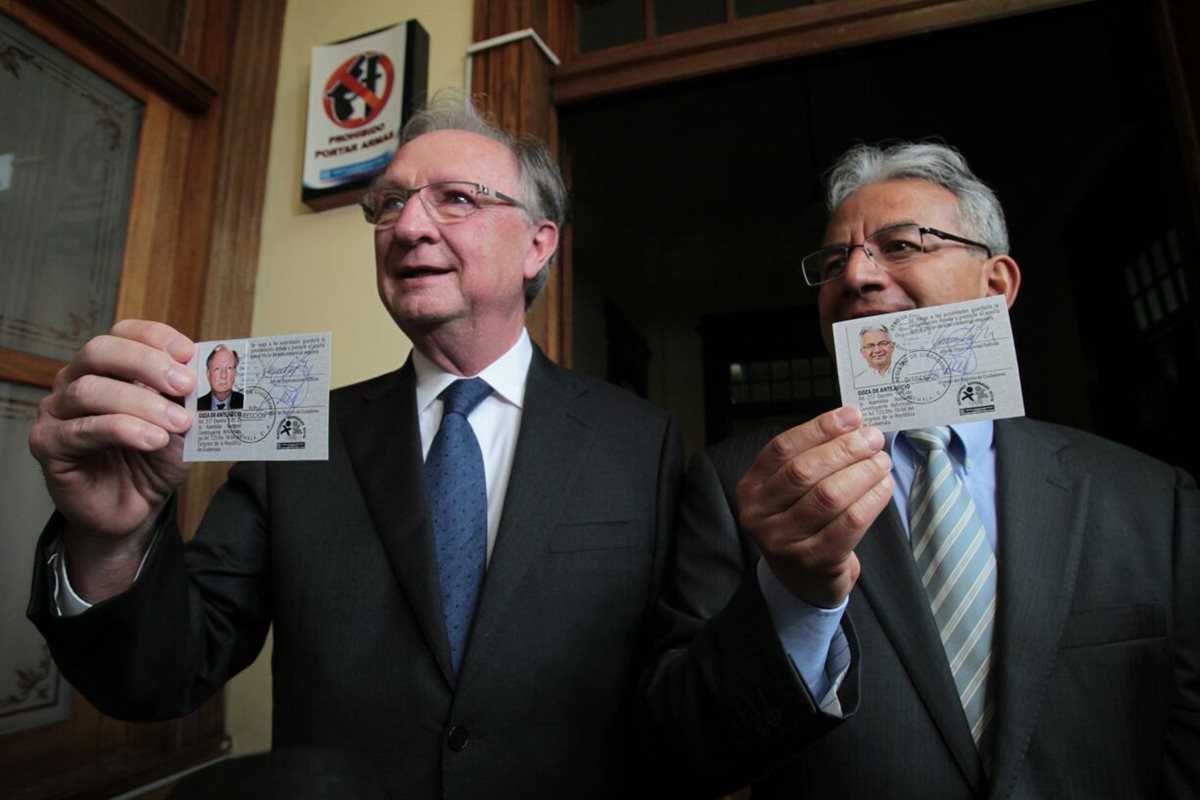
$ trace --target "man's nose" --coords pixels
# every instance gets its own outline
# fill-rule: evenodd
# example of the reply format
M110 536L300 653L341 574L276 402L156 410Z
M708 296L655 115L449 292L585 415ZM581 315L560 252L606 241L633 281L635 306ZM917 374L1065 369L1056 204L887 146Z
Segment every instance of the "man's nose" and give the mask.
M404 241L414 243L423 239L434 238L439 230L419 194L414 192L405 204L396 220L392 225L392 229L396 236Z
M870 283L878 283L886 273L875 261L867 243L862 243L851 247L848 253L844 275L844 280L849 284L859 286Z

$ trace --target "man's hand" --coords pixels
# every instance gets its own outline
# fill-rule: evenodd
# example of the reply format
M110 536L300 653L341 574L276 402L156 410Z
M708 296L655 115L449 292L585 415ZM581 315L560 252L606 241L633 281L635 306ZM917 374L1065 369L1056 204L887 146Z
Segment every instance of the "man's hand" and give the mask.
M41 464L49 492L57 508L71 525L65 537L72 584L79 594L92 603L123 590L131 582L147 544L154 519L183 479L188 471L182 460L182 435L192 424L192 415L171 398L186 397L196 379L184 365L196 350L192 341L169 326L151 321L128 320L117 323L108 334L91 339L56 376L52 393L41 402L37 421L30 434L30 450Z
M892 497L891 459L883 449L884 437L878 429L862 426L861 414L855 407L842 407L780 434L763 449L737 487L741 529L756 542L773 573L795 596L818 607L836 607L847 597L859 576L860 566L853 549Z

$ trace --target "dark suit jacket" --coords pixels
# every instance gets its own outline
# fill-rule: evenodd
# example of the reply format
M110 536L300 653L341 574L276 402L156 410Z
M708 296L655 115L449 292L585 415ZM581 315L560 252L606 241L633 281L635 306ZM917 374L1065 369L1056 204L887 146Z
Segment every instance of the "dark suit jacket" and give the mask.
M648 637L673 523L683 455L674 419L628 393L562 370L535 351L505 506L460 676L452 674L426 500L412 367L332 393L329 462L239 463L213 501L194 541L182 547L172 519L161 533L140 578L129 591L76 618L58 619L48 612L43 556L39 556L30 614L46 636L65 676L106 713L148 720L179 715L197 706L256 657L273 624L273 747L349 749L376 767L393 796L408 798L621 797L635 762L632 710L638 672L648 656Z
M214 402L212 392L199 396L197 399L197 410L214 410ZM232 391L229 398L228 408L233 409L242 409L244 404L244 395L236 391Z
M852 718L754 785L753 797L972 798L1194 798L1200 796L1200 498L1191 477L1125 447L1074 430L1026 420L996 422L998 525L997 710L991 779L985 777L956 694L949 668L894 504L874 523L857 550L863 572L849 602L846 623L857 633L861 708ZM737 535L735 485L774 431L725 442L696 457L689 472L680 514L679 560L687 564L670 596L681 611L700 619L723 607L759 557L753 545Z

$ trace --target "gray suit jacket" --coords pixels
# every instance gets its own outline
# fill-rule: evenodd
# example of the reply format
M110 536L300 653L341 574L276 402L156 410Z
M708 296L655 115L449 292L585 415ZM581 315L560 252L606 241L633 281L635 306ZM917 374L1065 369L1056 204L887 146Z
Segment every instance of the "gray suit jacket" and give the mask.
M412 367L337 391L332 396L329 462L239 463L212 503L194 541L181 545L173 519L167 519L141 576L131 590L73 619L50 614L43 555L39 555L30 611L67 678L106 713L139 720L176 716L196 707L256 657L273 623L273 747L347 749L376 767L393 796L408 798L622 797L639 773L632 711L639 669L649 658L651 625L673 525L682 454L673 418L627 393L571 374L535 353L505 507L461 672L452 671L425 494Z
M998 702L991 776L985 775L957 698L949 668L894 504L876 521L857 549L863 573L850 599L845 626L857 634L861 707L851 719L755 784L753 797L974 798L1200 797L1200 497L1191 477L1134 451L1078 431L1022 419L996 422L998 517ZM740 591L759 554L736 530L735 484L775 430L729 441L697 456L689 472L681 512L676 581L668 596L679 610L699 619L713 614Z

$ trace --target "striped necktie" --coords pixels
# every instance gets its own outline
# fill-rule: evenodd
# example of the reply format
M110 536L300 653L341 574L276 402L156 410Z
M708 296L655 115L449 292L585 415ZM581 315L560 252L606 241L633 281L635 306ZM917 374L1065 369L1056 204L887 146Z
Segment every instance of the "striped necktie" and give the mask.
M487 500L485 471L481 447L466 417L493 390L482 378L455 381L442 394L444 405L442 421L426 458L425 475L434 532L444 615L455 674L460 669L485 570L487 539Z
M927 594L966 717L987 772L990 766L990 735L993 712L993 698L988 691L988 680L991 667L997 580L996 560L984 527L969 493L954 469L947 451L952 431L944 426L904 431L908 443L925 458L917 470L910 493L908 510L910 538L917 567Z

